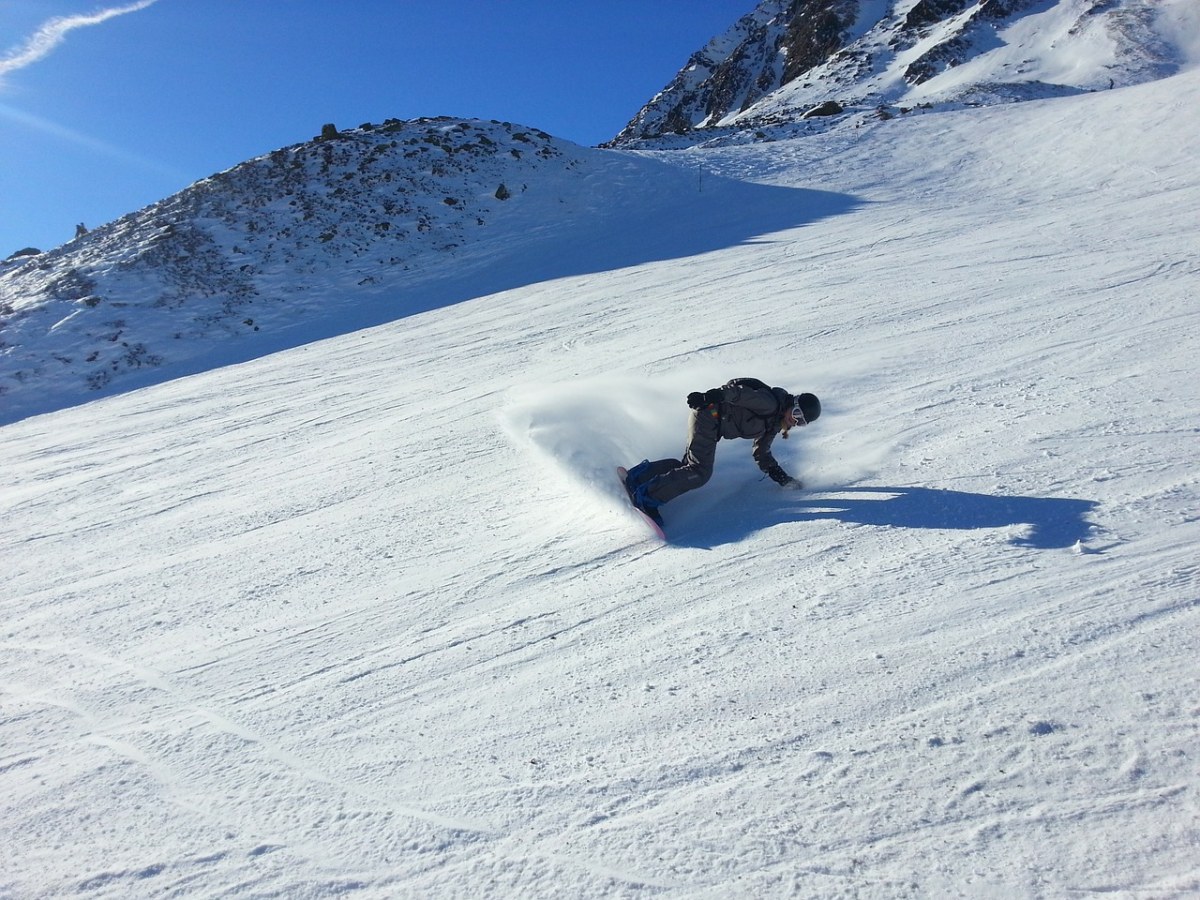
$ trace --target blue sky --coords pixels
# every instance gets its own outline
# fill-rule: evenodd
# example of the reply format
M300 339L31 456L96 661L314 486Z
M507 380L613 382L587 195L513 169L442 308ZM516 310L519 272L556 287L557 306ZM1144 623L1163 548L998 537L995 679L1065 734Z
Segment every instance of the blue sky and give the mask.
M683 65L691 54L756 6L756 0L373 0L0 0L0 258L28 245L48 250L70 239L78 222L95 227L178 191L194 181L271 150L311 138L329 121L343 128L393 118L452 115L519 122L589 146L611 138Z

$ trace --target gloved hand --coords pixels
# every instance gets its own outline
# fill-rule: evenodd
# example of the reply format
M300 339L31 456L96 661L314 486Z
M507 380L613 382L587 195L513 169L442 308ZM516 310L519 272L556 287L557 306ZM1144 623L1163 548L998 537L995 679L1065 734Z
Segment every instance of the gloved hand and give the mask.
M774 465L767 470L766 474L774 481L782 487L797 490L802 489L803 485L801 481L790 476L778 465Z
M718 388L714 388L703 393L697 392L693 392L688 395L687 400L689 407L696 409L700 409L706 406L718 404L724 400L724 393L722 389Z

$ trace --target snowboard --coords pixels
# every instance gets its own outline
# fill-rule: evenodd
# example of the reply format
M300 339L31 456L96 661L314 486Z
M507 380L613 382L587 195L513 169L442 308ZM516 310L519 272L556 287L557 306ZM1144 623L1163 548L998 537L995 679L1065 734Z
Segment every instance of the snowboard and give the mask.
M623 467L617 467L617 475L634 511L645 523L652 532L661 540L667 539L663 530L661 516L655 511L648 512L634 503L632 492L627 486L626 482L628 471Z

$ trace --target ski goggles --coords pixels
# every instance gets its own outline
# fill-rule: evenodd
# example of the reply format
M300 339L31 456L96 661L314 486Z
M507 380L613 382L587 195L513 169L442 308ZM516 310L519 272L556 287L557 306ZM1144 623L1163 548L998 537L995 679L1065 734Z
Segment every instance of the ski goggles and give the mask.
M802 426L806 426L808 423L799 404L797 402L792 409L792 416L795 421L796 425Z

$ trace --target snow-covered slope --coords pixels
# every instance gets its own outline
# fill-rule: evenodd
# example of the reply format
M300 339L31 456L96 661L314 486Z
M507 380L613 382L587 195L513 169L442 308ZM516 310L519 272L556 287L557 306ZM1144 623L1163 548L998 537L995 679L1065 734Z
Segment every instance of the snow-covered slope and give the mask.
M694 55L670 83L643 108L613 141L620 146L683 133L702 140L729 129L754 131L792 123L814 112L834 116L846 110L888 115L917 106L981 105L1065 95L1140 83L1177 72L1197 58L1195 37L1200 29L1200 6L1189 0L940 0L766 0Z
M11 261L0 275L0 423L375 325L511 287L714 249L768 230L845 210L846 197L748 184L633 154L585 148L510 124L436 118L365 127L278 151L240 165L45 254ZM728 210L720 219L689 229L678 228L715 200Z
M588 234L569 221L591 215L599 205L618 210L632 198L597 197L622 192L625 158L590 150L511 124L443 118L365 126L276 151L213 176L172 197L111 223L48 253L12 260L0 272L0 422L70 403L353 330L462 298L451 284L467 275L474 291L484 270L490 291L553 276L554 268L531 270L527 248ZM686 174L659 167L666 180L691 180Z
M496 247L515 242L529 278L494 289L487 265L463 273L458 305L8 425L1 429L0 842L0 895L18 897L672 897L1191 896L1200 891L1195 659L1200 655L1200 484L1195 467L1197 414L1200 77L1191 73L1142 86L1057 100L873 123L805 139L671 154L679 180L619 155L629 190L590 194L613 242L531 241L496 218ZM679 451L687 418L683 394L745 373L822 396L826 414L778 448L785 465L810 481L809 492L784 492L760 478L743 443L722 444L713 482L665 509L671 543L652 543L621 508L611 466ZM639 219L629 196L663 196Z

